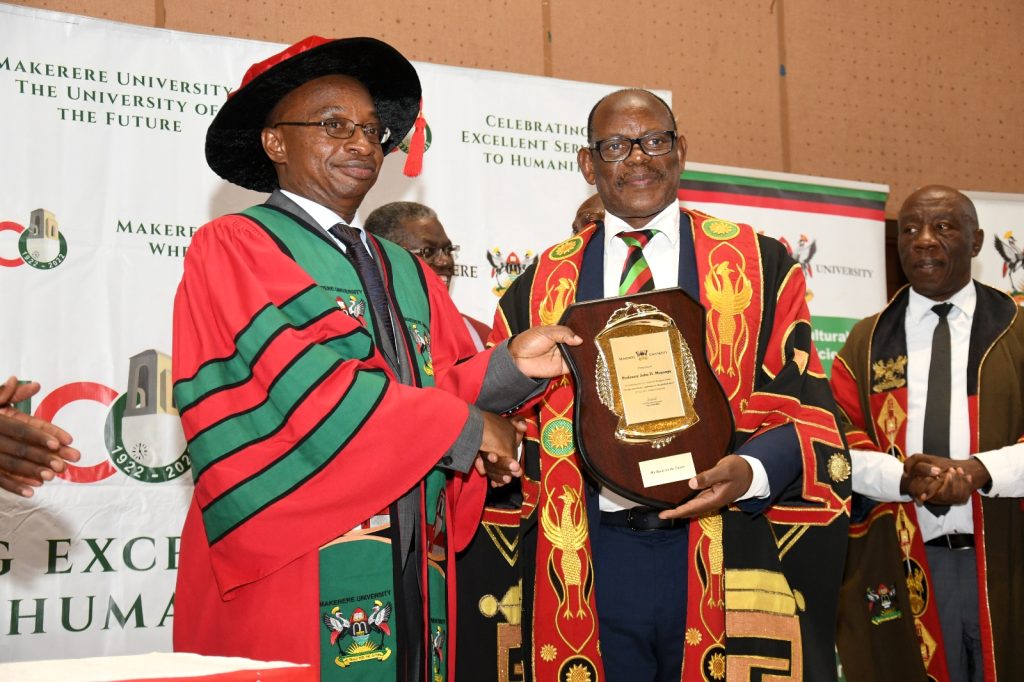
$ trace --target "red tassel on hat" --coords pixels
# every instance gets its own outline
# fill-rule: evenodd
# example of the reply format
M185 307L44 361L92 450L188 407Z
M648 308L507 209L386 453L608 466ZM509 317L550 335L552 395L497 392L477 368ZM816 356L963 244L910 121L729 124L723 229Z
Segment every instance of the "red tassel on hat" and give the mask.
M419 112L415 121L413 134L410 142L406 161L403 172L407 177L415 177L421 174L426 143L426 137L425 133L426 123L423 113L422 99L421 99Z

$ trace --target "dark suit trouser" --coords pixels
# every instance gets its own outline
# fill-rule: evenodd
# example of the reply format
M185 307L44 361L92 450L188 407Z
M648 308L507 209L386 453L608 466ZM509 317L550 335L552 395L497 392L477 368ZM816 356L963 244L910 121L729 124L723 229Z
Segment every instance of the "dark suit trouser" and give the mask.
M983 682L982 646L980 631L977 585L976 556L974 549L955 550L942 547L927 546L926 550L943 637L950 678L950 682Z
M681 671L685 635L688 527L667 530L635 531L625 528L600 525L594 547L597 610L599 619L601 654L608 682L679 682Z

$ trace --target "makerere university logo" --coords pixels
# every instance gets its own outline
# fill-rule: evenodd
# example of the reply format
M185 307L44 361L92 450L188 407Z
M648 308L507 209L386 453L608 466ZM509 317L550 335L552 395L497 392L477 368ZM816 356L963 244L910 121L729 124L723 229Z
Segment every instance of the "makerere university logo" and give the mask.
M0 266L15 267L25 264L40 270L48 270L58 267L66 258L68 247L64 236L60 231L56 216L50 211L44 208L38 208L31 212L28 227L9 221L0 221L0 232L12 231L18 234L17 247L19 258L7 258L0 256Z
M538 256L528 249L522 258L514 251L505 256L500 247L494 247L487 251L486 257L491 267L491 276L493 284L492 293L500 297L520 274L537 261Z

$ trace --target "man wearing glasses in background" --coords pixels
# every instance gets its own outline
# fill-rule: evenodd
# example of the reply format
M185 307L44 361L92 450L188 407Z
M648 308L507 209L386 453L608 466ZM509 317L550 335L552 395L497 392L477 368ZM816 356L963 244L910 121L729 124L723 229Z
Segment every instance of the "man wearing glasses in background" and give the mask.
M452 243L435 211L428 206L415 202L398 201L383 205L371 212L364 223L367 231L394 242L423 259L450 290L455 270L455 263L460 247ZM483 350L485 341L490 333L490 327L478 320L462 313L467 328L477 350Z
M540 319L558 319L569 303L679 286L706 307L706 355L728 398L736 426L732 453L689 481L697 495L673 511L645 508L596 485L583 469L573 442L573 380L552 382L536 408L529 411L522 482L524 501L520 532L523 573L523 644L528 680L586 679L616 682L775 679L836 680L833 629L847 527L850 465L836 422L832 398L812 342L803 274L778 242L743 226L677 206L678 185L686 154L686 138L677 131L671 107L651 92L623 89L598 101L588 119L588 146L578 152L582 176L596 188L606 211L604 218L548 250L512 284L499 303L491 340L498 341L519 334Z

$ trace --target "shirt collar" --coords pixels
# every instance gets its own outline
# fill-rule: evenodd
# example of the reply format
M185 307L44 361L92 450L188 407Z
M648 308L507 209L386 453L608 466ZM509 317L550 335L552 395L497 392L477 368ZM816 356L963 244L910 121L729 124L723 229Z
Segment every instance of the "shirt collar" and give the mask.
M976 302L976 290L973 279L968 284L944 302L953 303L953 308L950 312L950 316L954 317L960 313L965 314L968 318L972 318L975 310ZM907 313L908 319L915 323L924 320L928 314L933 314L931 309L940 302L924 296L917 292L911 286L909 296Z
M298 205L316 221L319 226L326 230L339 223L343 223L358 228L362 233L362 225L358 213L351 222L345 220L332 210L314 201L286 190L280 189L281 192Z
M677 201L672 203L659 213L647 224L642 229L657 229L666 236L671 244L675 245L679 241L680 223L680 209ZM622 219L606 211L604 224L606 245L619 233L625 231L632 231L636 229L628 224Z

